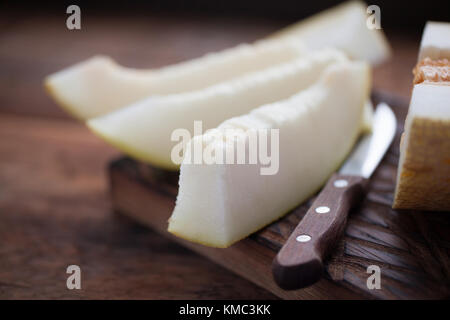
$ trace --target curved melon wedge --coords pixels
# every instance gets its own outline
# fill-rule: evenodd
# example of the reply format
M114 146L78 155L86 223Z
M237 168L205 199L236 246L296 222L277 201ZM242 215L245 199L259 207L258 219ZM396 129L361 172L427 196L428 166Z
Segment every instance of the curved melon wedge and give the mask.
M305 51L299 42L286 40L275 42L264 41L254 45L245 44L216 53L211 53L199 58L162 68L150 70L141 70L122 67L106 56L97 56L51 75L45 81L45 86L52 97L65 109L77 118L86 119L104 114L125 106L152 95L164 95L201 89L211 85L237 77L249 72L257 71L278 64L289 62L301 56Z
M379 64L389 58L391 51L390 47L381 29L368 29L366 22L369 16L366 12L368 5L361 1L349 1L319 13L283 29L271 35L271 39L289 37L296 38L304 42L309 48L314 49L322 48L326 46L334 47L345 52L350 58L358 60L365 60L375 65Z
M277 219L305 200L320 188L346 157L358 136L363 115L363 106L369 94L370 78L368 65L361 63L347 63L331 65L317 84L286 100L263 106L252 111L248 114L228 120L219 126L217 130L234 129L242 133L237 139L245 144L248 152L249 138L247 129L279 129L279 162L278 171L272 175L261 175L260 170L263 166L259 164L189 164L188 151L181 165L178 195L175 208L169 222L168 231L178 236L191 241L214 247L227 247ZM236 150L236 145L225 139L219 139L211 132L193 138L187 145L187 151L197 142L206 146L213 143L226 154L229 148Z
M203 120L203 130L215 127L228 118L247 113L252 109L264 104L287 98L314 83L325 69L332 64L348 60L344 54L334 49L326 49L321 51L309 54L292 62L251 74L201 90L187 93L163 96L154 96L101 117L90 119L87 123L89 128L122 151L142 161L168 169L174 170L179 168L179 163L172 162L171 155L172 149L177 143L171 140L172 133L175 129L182 128L189 130L193 136L194 120Z

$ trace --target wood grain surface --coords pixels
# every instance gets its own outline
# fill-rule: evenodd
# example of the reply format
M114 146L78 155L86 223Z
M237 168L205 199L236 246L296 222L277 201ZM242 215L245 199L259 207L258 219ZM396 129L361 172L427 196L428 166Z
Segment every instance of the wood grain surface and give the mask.
M329 299L358 298L399 299L413 299L450 298L450 222L447 212L396 211L391 209L399 154L400 137L408 105L406 101L383 93L374 95L373 99L375 103L382 101L389 104L397 116L398 128L394 142L369 181L367 195L362 199L361 203L350 211L343 238L337 245L330 258L324 261L326 272L325 278L311 286L300 290L286 291L279 288L273 280L271 266L274 258L313 203L315 196L296 208L284 217L227 249L218 249L195 244L171 235L167 231L167 221L174 207L178 186L177 173L160 170L127 158L114 162L110 169L113 205L117 210L156 230L162 234L202 254L221 265L267 289L283 299ZM368 290L367 281L368 277L367 268L373 264L381 268L381 289Z
M0 286L0 299L85 298L111 299L126 298L180 298L193 299L230 298L269 299L275 296L192 252L127 219L112 213L105 170L109 161L119 153L93 136L83 125L71 120L46 94L42 87L42 78L51 73L99 53L110 55L120 63L132 67L156 67L196 57L210 51L222 49L244 41L255 40L287 24L283 21L237 18L158 14L147 12L133 16L83 13L82 31L69 31L65 26L66 14L1 10L0 15ZM410 89L410 71L415 62L420 30L412 30L412 35L388 33L394 50L392 60L374 71L374 85L407 96ZM68 291L65 286L66 277L65 268L74 262L82 267L82 291ZM420 245L418 250L426 251Z
M15 299L63 299L67 298L100 299L155 299L258 298L270 299L274 296L261 289L145 228L112 212L107 192L107 181L105 175L105 163L117 154L79 124L74 122L0 114L0 298ZM82 291L66 289L66 267L72 264L80 265L82 273Z

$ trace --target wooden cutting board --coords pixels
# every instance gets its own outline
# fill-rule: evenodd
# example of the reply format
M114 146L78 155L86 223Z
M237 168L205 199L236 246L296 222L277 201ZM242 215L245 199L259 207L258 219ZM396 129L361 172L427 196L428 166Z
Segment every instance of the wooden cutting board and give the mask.
M398 120L398 128L396 137L390 149L372 177L368 194L350 214L344 237L326 264L326 271L323 279L311 287L294 291L285 291L279 288L272 279L271 266L272 260L287 238L306 212L314 198L299 206L282 218L260 231L226 249L211 248L195 244L173 236L167 232L167 221L174 207L178 186L178 173L157 169L128 158L122 158L111 163L109 170L112 202L115 210L141 222L162 234L227 268L285 299L336 299L359 298L399 299L450 298L450 214L445 212L397 211L391 209L399 154L399 143L408 102L385 93L375 92L373 96L373 102L385 101L393 108ZM381 269L381 289L369 290L366 285L369 275L366 268L371 265L378 265Z

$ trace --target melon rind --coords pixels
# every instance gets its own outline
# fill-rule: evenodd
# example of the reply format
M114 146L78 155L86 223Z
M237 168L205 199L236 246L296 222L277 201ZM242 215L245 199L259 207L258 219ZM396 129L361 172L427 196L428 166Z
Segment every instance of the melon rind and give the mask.
M427 22L422 38L416 71L418 66L427 65L429 71L437 76L427 77L413 86L411 100L400 145L400 154L393 208L398 209L408 209L442 211L450 211L450 82L445 80L449 76L440 76L439 71L448 70L448 61L450 57L450 23L442 22ZM447 69L441 67L445 65Z
M400 149L400 156L393 208L398 209L409 209L443 211L450 211L450 98L450 86L435 84L416 84L413 90L410 108L405 124L405 130Z

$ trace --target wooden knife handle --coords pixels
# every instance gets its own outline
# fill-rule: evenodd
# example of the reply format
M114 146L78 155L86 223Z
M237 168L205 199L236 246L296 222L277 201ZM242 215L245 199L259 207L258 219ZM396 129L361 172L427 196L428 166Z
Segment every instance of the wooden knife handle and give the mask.
M320 279L323 273L323 262L340 238L345 228L348 213L351 207L360 199L367 184L368 180L357 176L349 176L334 174L320 193L313 204L274 259L272 266L273 275L276 282L282 289L289 290L299 289L311 285Z

